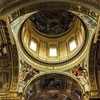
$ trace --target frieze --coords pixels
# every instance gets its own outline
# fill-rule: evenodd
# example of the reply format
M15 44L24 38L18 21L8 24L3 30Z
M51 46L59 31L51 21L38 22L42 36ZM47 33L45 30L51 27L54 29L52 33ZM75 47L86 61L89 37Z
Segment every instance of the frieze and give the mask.
M17 93L13 92L9 92L11 93L4 95L6 96L2 96L1 95L0 100L21 100L20 97L18 97Z
M14 0L16 1L10 0L3 0L1 1L0 2L0 8L4 7L6 4L10 4L15 2L15 3L19 4L27 2L28 0L21 0L22 1L18 0ZM93 1L95 0L90 1L92 0L82 0L81 3L84 3L82 2L95 6L96 7L100 7L99 2L100 4L100 1L98 0ZM77 3L81 1L80 0L76 0ZM33 1L31 0L29 0L29 1ZM59 0L58 0L59 2L61 1ZM37 0L35 0L35 1L36 1ZM44 0L44 1L45 1L46 0ZM49 1L48 0L48 2L49 2Z
M49 3L51 2L47 3L42 3L30 5L31 6L24 7L14 12L10 15L9 16L9 21L12 22L19 17L25 14L36 11L41 10L46 10L44 9L48 10L52 10L56 9L57 10L58 9L59 10L63 9L61 10L69 10L78 12L83 13L91 17L97 21L98 19L99 14L95 12L96 11L89 9L91 8L86 8L86 7L81 5L75 4L74 5L69 3L65 3L61 2L63 3L59 2L56 3L54 2Z

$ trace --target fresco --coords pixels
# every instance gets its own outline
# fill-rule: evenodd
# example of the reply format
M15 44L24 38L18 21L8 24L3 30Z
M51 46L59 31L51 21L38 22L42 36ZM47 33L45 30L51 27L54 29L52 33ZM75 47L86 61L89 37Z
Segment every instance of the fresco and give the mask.
M78 84L75 80L71 79L70 77L59 74L48 74L41 76L32 81L28 86L25 92L26 92L25 99L26 100L30 100L31 97L34 100L74 100L73 98L75 98L75 100L80 100L81 100L83 96L82 97L82 92ZM69 96L72 95L72 97ZM69 91L71 92L68 92Z
M59 94L55 92L56 93L49 93L48 96L51 100L53 99L53 100L58 98L58 96Z
M27 83L27 81L31 79L33 77L34 77L35 74L39 73L39 70L37 70L33 68L28 64L24 61L22 60L20 60L20 64L19 75L19 93L22 93L26 83Z
M64 89L64 85L65 81L64 79L56 78L48 78L44 80L43 83L43 89L55 89L53 90L58 89Z
M72 84L72 89L71 94L75 97L77 97L77 100L81 100L82 98L82 94L80 90L79 91L78 86L77 88L75 84Z
M36 91L35 86L33 83L28 89L26 93L25 100L30 100L28 99L32 97L31 96L35 95Z
M71 27L73 26L74 20L73 22L74 15L71 13L63 10L49 11L45 11L47 10L38 12L32 16L30 17L32 18L30 18L35 28L41 32L45 34L51 35L49 34L53 35L56 34L54 35L62 33L66 31Z
M83 86L85 91L89 91L90 90L89 87L89 83L88 79L89 81L88 76L88 71L87 62L86 64L83 60L83 62L73 68L72 69L71 71L74 76L80 81Z

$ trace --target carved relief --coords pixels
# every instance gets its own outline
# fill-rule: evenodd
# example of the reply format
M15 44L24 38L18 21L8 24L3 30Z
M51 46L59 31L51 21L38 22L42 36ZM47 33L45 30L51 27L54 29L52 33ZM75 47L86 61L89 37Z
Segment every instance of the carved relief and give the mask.
M9 77L10 77L9 72L4 71L0 71L0 93L4 92L2 93L4 93L8 91L9 89L9 80L10 82Z
M2 20L0 20L0 95L5 94L8 92L9 92L11 83L12 81L11 82L12 78L12 74L13 76L12 69L13 65L12 62L13 64L13 59L11 59L12 55L11 56L12 52L9 52L12 50L11 45L10 37L9 34L6 21Z
M7 37L10 37L9 36L8 33L7 30L8 32L7 27L6 22L5 22L2 20L0 20L0 59L4 59L7 60L8 58L8 45L6 41ZM7 35L8 35L8 36L7 36Z

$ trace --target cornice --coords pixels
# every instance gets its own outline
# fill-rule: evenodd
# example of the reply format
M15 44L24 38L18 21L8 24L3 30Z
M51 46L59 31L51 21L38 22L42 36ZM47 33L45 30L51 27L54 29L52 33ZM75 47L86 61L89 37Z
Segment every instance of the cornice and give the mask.
M34 4L36 3L31 3L31 4L20 8L20 6L17 10L16 8L15 11L10 11L12 12L8 14L9 21L12 22L19 17L24 15L28 13L30 13L36 11L48 9L54 10L57 9L55 10L60 9L74 11L78 12L83 13L91 17L97 21L99 16L99 11L96 10L90 7L89 9L89 7L85 7L85 6L80 4L76 4L65 2L45 2L43 3L38 3ZM5 12L7 11L2 11Z
M100 11L100 1L98 0L93 1L89 0L88 1L84 0L74 0L76 1L70 0L40 0L42 1L38 0L33 0L35 1L31 0L13 0L15 1L11 0L9 1L7 0L5 1L1 1L1 14L4 14L12 12L18 9L24 7L22 6L27 6L31 4L33 4L45 2L66 2L80 5L84 5L86 7L92 8L98 11Z

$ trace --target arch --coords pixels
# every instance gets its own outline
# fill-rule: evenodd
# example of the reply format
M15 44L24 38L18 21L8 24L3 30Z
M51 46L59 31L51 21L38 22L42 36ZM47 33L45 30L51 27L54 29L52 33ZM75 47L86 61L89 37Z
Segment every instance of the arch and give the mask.
M85 92L81 84L74 76L67 72L52 72L54 71L50 72L42 73L36 75L32 78L31 78L27 84L24 89L23 95L25 95L25 90L26 92L27 88L31 83L31 82L40 77L43 76L50 74L59 74L64 75L72 79L77 82L81 89L82 89L83 95Z
M63 83L64 87L60 88L59 89L59 84L58 87L55 87L54 85L53 90L54 88L54 92L55 90L58 91L62 91L63 94L65 90L66 92L65 93L67 96L67 90L66 86L67 86L69 81L72 82L71 84L74 84L75 81L75 85L76 83L79 88L83 96L84 94L85 93L83 88L81 84L77 81L77 79L68 73L58 73L60 72L56 73L52 72L53 73L46 72L48 73L42 73L34 77L29 81L24 90L23 95L24 96L26 97L26 94L32 84L35 84L35 85L36 88L38 86L36 84L38 84L38 83L35 83L40 80L41 81L41 77L42 79L42 83L40 82L39 85L42 86L42 85L43 85L43 89L42 87L42 92L41 90L40 88L40 91L43 93L44 90L44 94L46 90L47 92L49 88L50 89L49 92L52 93L53 91L51 91L51 88L53 87L48 88L48 87L45 88L44 86L45 86L43 82L45 79L47 80L51 77L50 81L51 80L54 78L56 79L56 77L58 81L59 80L61 79L61 82L64 78L65 82L63 80L64 85ZM39 95L38 93L37 95L39 96L41 94L42 96L41 92ZM72 96L71 95L68 94L68 96ZM37 91L36 89L34 93ZM64 88L64 90L61 89ZM36 98L38 96L34 97ZM73 91L74 91L74 90L70 90ZM70 85L72 86L74 85ZM70 88L72 89L72 87ZM56 89L58 88L58 90ZM74 97L70 97L72 98Z
M17 89L18 75L18 57L16 45L15 43L12 43L11 37L9 33L8 26L7 22L4 20L0 20L0 95L7 95L5 94L9 93L10 90ZM16 85L15 87L13 86Z

